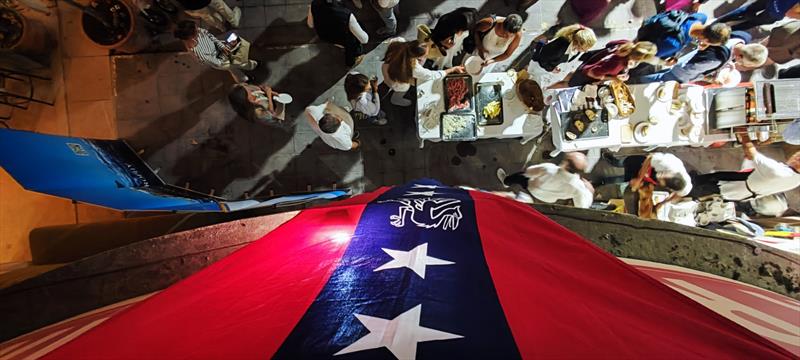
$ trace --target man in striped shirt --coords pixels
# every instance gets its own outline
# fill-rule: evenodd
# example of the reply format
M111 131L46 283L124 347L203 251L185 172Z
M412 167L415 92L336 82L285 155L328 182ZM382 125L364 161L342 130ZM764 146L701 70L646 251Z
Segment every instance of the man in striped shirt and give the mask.
M239 39L239 44L235 49L231 49L230 45L218 39L205 29L197 27L195 23L191 21L183 21L178 24L174 35L183 41L188 51L192 52L199 61L216 69L230 71L237 81L245 82L249 79L241 71L250 71L255 69L258 65L257 61L249 59L249 51L250 43L243 39Z

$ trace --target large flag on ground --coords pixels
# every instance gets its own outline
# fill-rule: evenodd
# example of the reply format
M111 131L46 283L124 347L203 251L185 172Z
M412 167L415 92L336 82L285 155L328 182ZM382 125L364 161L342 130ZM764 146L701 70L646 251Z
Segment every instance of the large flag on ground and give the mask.
M268 235L174 286L126 310L46 356L53 359L108 358L304 359L308 358L349 359L577 358L582 357L629 358L793 358L789 352L680 294L612 256L525 205L490 194L449 188L427 180L359 196L323 207L306 210Z

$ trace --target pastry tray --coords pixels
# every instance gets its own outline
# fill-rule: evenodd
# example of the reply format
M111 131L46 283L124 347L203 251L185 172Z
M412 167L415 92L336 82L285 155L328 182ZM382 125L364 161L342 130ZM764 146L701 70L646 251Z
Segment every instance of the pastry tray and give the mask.
M623 82L616 80L612 80L609 85L611 89L614 99L615 104L619 110L619 117L628 117L635 112L635 100L631 92L629 87ZM622 102L628 102L631 106L629 111L623 111Z
M504 117L504 105L502 91L502 82L488 82L484 83L477 83L475 89L476 115L478 119L478 125L484 126L487 125L499 125L503 123ZM500 112L495 118L485 118L483 114L483 108L492 101L500 101ZM490 95L487 95L482 92L482 88L490 87L494 89Z
M607 112L601 109L599 110L592 110L597 114L594 120L590 122L584 111L586 110L581 110L559 113L562 134L561 135L565 141L572 141L596 138L601 138L609 136L609 132L608 121L603 121L602 118L607 116ZM574 124L574 120L577 116L585 125L583 131L579 131ZM571 139L567 136L567 132L571 132L577 135L576 139ZM596 132L592 132L592 127L596 128Z
M477 139L477 121L474 113L460 112L453 112L449 113L442 113L440 119L440 137L442 141L473 141ZM466 118L469 123L461 132L449 137L445 135L445 125L449 116L457 116Z

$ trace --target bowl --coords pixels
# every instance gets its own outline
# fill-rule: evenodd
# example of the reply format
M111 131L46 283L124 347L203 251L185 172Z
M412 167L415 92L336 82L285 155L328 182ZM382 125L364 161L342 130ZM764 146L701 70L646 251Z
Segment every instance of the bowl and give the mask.
M646 143L648 138L651 125L649 122L642 122L637 124L634 128L633 133L634 140L640 143Z
M657 89L656 96L659 101L661 101L665 102L669 101L672 96L670 89L668 89L668 85L666 83L661 86Z
M605 105L605 108L610 118L616 118L619 113L619 111L616 105L612 103L609 103Z

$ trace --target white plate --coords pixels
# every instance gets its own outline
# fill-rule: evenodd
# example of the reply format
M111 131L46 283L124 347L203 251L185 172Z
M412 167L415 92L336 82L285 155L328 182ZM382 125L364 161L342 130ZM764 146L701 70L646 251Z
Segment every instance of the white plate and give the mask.
M478 56L473 55L466 60L464 65L467 72L472 75L477 75L481 73L483 67L482 66L483 60Z
M642 132L643 128L648 127L650 127L649 131L653 130L651 129L652 125L650 123L646 122L640 122L634 127L633 134L634 140L639 143L646 143L647 141L648 135L643 134Z
M293 99L291 95L284 93L282 93L274 96L273 97L274 100L283 104L287 104L292 103Z

